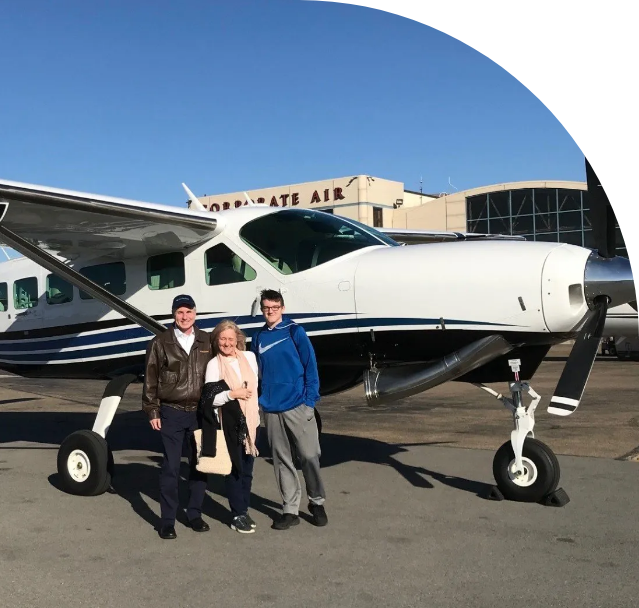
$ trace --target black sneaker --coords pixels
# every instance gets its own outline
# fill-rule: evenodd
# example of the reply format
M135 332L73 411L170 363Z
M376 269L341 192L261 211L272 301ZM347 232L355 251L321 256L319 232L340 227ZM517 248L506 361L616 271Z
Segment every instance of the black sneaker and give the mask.
M312 516L313 520L313 524L319 527L326 526L328 522L327 514L323 505L316 505L310 502L308 506L309 511Z
M247 534L254 533L255 529L250 526L246 519L246 516L241 515L233 518L230 528L240 533Z
M254 529L256 528L256 524L254 520L248 514L248 513L244 515L244 517L246 521L250 526L250 527Z
M300 522L299 516L294 514L288 513L284 513L280 518L275 521L272 526L272 529L279 530L286 530L293 526L298 525Z

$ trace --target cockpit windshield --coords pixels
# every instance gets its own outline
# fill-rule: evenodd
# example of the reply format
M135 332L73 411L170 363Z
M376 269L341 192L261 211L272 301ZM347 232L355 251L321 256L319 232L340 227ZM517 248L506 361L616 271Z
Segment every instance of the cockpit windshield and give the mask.
M247 223L240 231L240 238L283 274L292 274L304 271L356 250L367 247L385 245L397 246L398 244L383 235L368 231L367 227L336 216L313 210L289 209L266 215Z

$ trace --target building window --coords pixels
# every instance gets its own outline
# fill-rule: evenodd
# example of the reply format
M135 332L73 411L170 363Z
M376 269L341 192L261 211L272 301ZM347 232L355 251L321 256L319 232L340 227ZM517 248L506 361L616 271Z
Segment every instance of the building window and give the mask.
M51 305L55 305L70 302L73 300L73 286L68 282L53 274L49 274L46 279L46 290L45 294L47 303Z
M115 262L113 263L100 264L86 267L80 270L81 274L104 288L111 293L115 295L123 295L126 291L126 277L125 266L123 262ZM90 295L80 290L80 297L85 300L94 299Z
M184 255L180 252L174 252L150 257L147 261L147 285L150 290L160 290L180 287L185 284L185 276Z
M534 200L535 214L553 214L557 212L557 193L556 189L534 189Z
M38 289L36 276L18 280L14 284L14 309L24 309L38 307Z
M533 214L533 194L532 189L521 189L519 190L514 190L510 192L511 196L511 206L513 218L520 216L529 216Z
M467 218L469 223L487 219L488 215L487 202L488 198L486 194L467 197ZM483 233L485 231L479 230L473 230L473 232L479 232Z
M488 219L477 219L479 220L469 221L468 224L468 232L472 233L481 234L488 234Z
M500 217L508 217L511 215L510 208L510 191L497 191L489 194L489 218Z
M558 212L567 211L581 211L582 207L581 202L581 190L562 189L558 189Z
M563 212L558 214L559 222L559 232L568 232L577 230L582 231L582 215L581 211L569 211L567 212Z
M4 283L0 283L0 312L5 312L8 308L8 285L5 281Z
M377 207L373 207L373 227L383 227L383 212L382 208Z
M214 286L242 282L251 281L256 278L256 271L224 244L219 244L206 251L205 256L205 276L207 285Z

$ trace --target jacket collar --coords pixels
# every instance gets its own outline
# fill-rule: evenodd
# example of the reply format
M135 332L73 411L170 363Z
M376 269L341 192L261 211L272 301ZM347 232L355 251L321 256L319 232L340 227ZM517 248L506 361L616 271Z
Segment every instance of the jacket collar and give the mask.
M166 343L176 343L177 339L174 332L175 326L173 322L161 336ZM210 340L209 335L206 331L200 330L195 324L193 327L195 335L195 341L201 343L208 343Z

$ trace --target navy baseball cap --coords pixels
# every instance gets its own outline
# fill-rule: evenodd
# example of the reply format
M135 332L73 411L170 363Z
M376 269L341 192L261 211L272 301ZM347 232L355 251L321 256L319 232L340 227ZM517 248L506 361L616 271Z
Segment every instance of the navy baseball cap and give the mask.
M173 301L172 308L172 312L174 312L181 307L185 307L191 309L195 309L196 307L195 303L192 297L186 294L182 294L175 297Z

